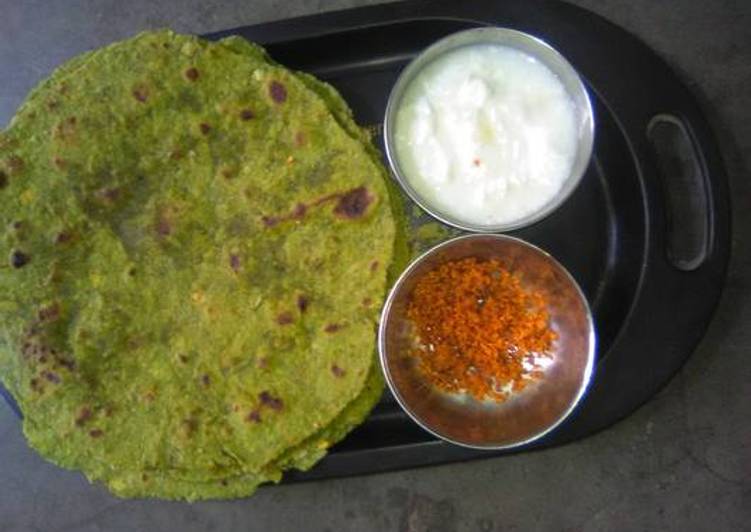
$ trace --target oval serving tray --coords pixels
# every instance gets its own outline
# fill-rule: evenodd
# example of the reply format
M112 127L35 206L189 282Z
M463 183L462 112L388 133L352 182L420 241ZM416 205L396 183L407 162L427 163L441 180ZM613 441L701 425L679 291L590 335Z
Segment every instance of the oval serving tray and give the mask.
M593 310L599 340L594 383L577 412L557 430L523 450L557 445L590 435L629 414L658 391L683 364L705 332L723 287L730 249L729 201L725 172L713 134L689 90L654 52L626 31L585 10L564 3L526 0L457 2L442 0L430 3L408 2L337 12L229 30L207 36L214 39L236 34L265 45L273 58L286 66L310 72L337 87L353 109L358 122L372 127L382 148L380 129L390 89L402 68L426 46L453 32L485 25L505 26L536 35L558 49L582 75L592 98L596 122L595 145L592 161L576 192L552 215L530 227L510 233L547 250L566 266L581 286ZM370 417L309 472L288 474L289 479L306 479L357 474L484 457L507 453L471 450L439 441L412 422L387 393ZM412 218L413 227L429 221L424 214ZM7 392L0 390L18 412Z

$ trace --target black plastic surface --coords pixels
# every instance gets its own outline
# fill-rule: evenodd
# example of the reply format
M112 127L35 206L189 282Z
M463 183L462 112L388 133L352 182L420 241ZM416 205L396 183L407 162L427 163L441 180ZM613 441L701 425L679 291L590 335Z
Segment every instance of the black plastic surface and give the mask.
M689 356L710 321L723 286L730 245L729 206L725 172L713 136L692 95L662 60L627 32L593 14L568 4L521 0L476 1L407 2L320 15L225 31L208 36L215 39L235 33L265 45L274 59L290 67L310 72L334 84L349 102L360 124L377 126L382 120L391 85L407 62L432 42L455 31L482 25L502 25L534 34L555 47L569 60L587 82L594 103L596 126L594 157L580 187L554 214L531 227L511 233L542 247L559 259L580 283L593 309L598 335L598 355L594 381L582 405L565 424L527 449L561 444L594 433L630 413L660 389ZM502 454L467 449L438 441L415 425L387 394L369 418L309 473L288 475L290 479L309 479L380 471ZM648 125L659 115L677 116L689 134L703 181L703 257L692 269L677 269L669 258L668 205L666 197L675 180L660 180L655 153L648 138Z
M666 199L667 215L667 254L670 261L679 269L690 271L699 267L706 257L709 237L709 223L705 176L694 146L687 130L679 119L671 116L659 115L649 124L647 134L655 153Z

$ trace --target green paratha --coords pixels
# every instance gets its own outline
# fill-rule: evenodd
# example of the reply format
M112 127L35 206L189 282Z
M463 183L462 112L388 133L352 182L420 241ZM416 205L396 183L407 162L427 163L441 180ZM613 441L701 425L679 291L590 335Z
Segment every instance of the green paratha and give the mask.
M342 113L329 107L310 85L262 56L161 31L145 34L94 53L59 72L32 96L0 140L4 186L0 194L5 235L2 243L12 265L2 273L0 373L24 411L24 429L31 444L53 461L105 480L119 493L198 498L249 492L258 481L276 479L284 466L306 467L364 416L377 398L380 384L366 385L373 363L373 327L394 245L395 229L382 169ZM149 473L164 480L148 486ZM184 492L179 483L198 486Z
M253 492L257 484L266 481L276 481L280 479L279 471L290 468L306 470L324 456L328 447L343 437L354 427L362 421L380 396L383 383L380 372L374 364L365 388L359 397L351 402L331 424L298 446L285 452L283 456L268 466L263 476L253 475L219 478L205 481L187 480L173 472L168 475L158 471L113 472L107 480L112 490L122 496L138 494L167 498L184 498L191 500L200 497L224 498L247 495ZM324 99L337 120L350 135L361 140L377 162L380 156L370 143L363 130L357 127L345 102L331 86L303 73L295 73L306 85ZM407 262L407 245L403 236L405 223L402 204L398 192L391 181L387 181L396 223L399 229L395 247L395 254L389 273L391 283ZM220 42L240 52L248 54L252 57L269 60L261 48L237 37L230 37Z
M285 464L276 463L274 467L294 467L298 469L306 469L313 465L317 459L325 454L325 450L330 443L338 440L363 419L379 396L382 384L379 371L371 370L370 385L345 410L331 425L305 443L285 453ZM196 481L186 481L175 478L174 473L169 477L150 471L149 472L113 473L110 483L113 490L123 495L140 492L151 495L165 497L196 497L197 489ZM308 86L324 99L332 112L340 123L352 136L367 141L361 130L355 125L347 105L332 88L309 75L298 74ZM227 496L235 496L239 493L246 494L252 491L257 483L265 479L255 476L250 478L247 476L228 479L212 480L200 486L206 490L203 496L219 496L218 493L223 493ZM266 59L262 49L236 37L223 40L222 44L232 44L242 46L238 51ZM398 242L397 249L401 258L392 262L392 269L397 270L406 263L406 247L402 237ZM402 208L397 191L392 189L391 198L395 211L402 212ZM269 471L265 480L276 480L279 476L277 471ZM377 162L379 156L370 143L365 144ZM53 74L53 78L64 72L64 67ZM395 221L401 222L403 232L403 222L401 217L397 217ZM392 277L398 274L398 271L392 271Z

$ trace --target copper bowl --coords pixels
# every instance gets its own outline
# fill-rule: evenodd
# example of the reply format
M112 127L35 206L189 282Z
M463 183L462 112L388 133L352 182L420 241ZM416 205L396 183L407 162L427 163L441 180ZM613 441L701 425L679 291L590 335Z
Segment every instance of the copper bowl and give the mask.
M402 274L392 289L382 311L378 341L381 365L390 390L405 412L424 429L449 442L477 449L506 449L528 444L542 437L560 425L574 410L586 391L592 376L596 341L591 313L585 297L575 281L560 263L540 249L519 239L503 235L477 234L452 239L433 248L415 260ZM451 394L440 391L425 382L410 351L412 339L406 312L414 286L423 274L443 263L467 257L486 259L500 259L510 271L519 274L525 287L542 293L548 303L551 326L558 336L553 346L552 363L546 367L542 377L502 402L480 401L466 394Z

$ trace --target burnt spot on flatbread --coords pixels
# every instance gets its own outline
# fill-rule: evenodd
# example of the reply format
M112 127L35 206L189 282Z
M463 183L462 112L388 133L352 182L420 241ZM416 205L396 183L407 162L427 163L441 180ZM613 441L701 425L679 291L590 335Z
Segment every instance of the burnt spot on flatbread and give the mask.
M63 230L63 231L58 232L54 240L56 244L63 244L69 242L73 237L72 233L68 231Z
M74 422L77 427L82 427L91 419L93 415L93 411L89 407L85 406L78 410L78 412L75 417Z
M58 364L59 362L60 366L64 367L70 371L74 371L76 369L76 365L75 361L70 359L64 358L60 359L58 359Z
M346 372L346 371L334 363L331 367L331 371L334 376L338 378L340 378L344 376Z
M9 182L8 176L5 171L1 170L0 171L0 190L1 190L7 186Z
M234 253L230 255L229 261L231 269L236 273L241 269L241 261L239 255Z
M53 130L53 135L56 139L67 140L72 138L75 134L77 130L77 119L75 116L71 116L57 123Z
M306 204L302 203L297 203L292 212L290 213L288 218L292 220L302 220L305 216L307 212L308 208Z
M250 109L248 108L244 108L246 109L241 110L240 115L241 120L246 121L248 121L254 118L255 116L254 112Z
M44 370L43 372L42 370L41 376L51 383L55 384L59 384L61 381L59 375L53 372L48 370Z
M330 323L325 326L324 331L327 333L332 334L337 332L342 329L343 325L336 323Z
M354 219L362 217L370 204L372 203L373 198L369 193L366 187L360 186L349 191L340 196L338 201L333 211L338 217L346 219Z
M34 338L37 333L33 329L29 333L29 340L22 345L22 353L30 359L34 356L37 363L43 363L43 359L45 359L45 353L50 352L50 348L40 341Z
M60 307L58 303L53 303L47 306L40 309L37 314L37 319L41 322L52 322L58 320L61 314Z
M89 435L90 437L95 439L100 438L104 434L103 430L96 428L89 431Z
M269 85L269 94L271 98L275 103L280 104L285 102L287 98L287 90L285 86L280 82L274 79Z
M42 393L44 390L44 388L40 382L38 378L31 378L29 382L29 386L31 390L38 393Z
M265 215L260 218L265 226L270 228L287 221L298 221L304 219L308 211L308 206L304 203L297 203L291 212L287 214L275 216L269 216Z
M22 251L16 249L11 255L10 262L12 267L16 269L20 269L26 265L30 262L30 256Z
M47 337L51 324L62 318L62 310L56 302L47 306L41 307L36 316L24 331L20 344L20 352L26 364L35 369L38 382L48 382L54 384L60 384L66 372L76 372L76 362L51 345Z
M252 422L257 424L261 422L262 420L259 409L252 409L245 418L246 423L247 422Z
M297 307L300 313L304 313L307 309L309 304L309 300L307 296L306 296L302 294L297 296Z
M272 216L267 216L265 215L260 218L265 226L269 228L276 226L280 221L280 218Z
M199 124L199 126L200 132L204 135L208 135L212 129L210 124L206 123L207 122L203 122Z
M194 83L198 79L200 75L198 69L194 67L190 67L184 71L185 78L190 81Z
M291 211L285 214L275 215L265 215L260 218L265 226L270 228L287 221L300 221L307 215L311 208L318 207L326 203L337 200L337 204L333 211L342 217L353 218L361 215L372 200L365 187L359 187L344 193L334 193L325 195L305 203L301 202L297 203Z
M263 391L259 393L258 398L262 405L276 411L282 410L284 406L283 400L280 398L273 395L268 391Z
M292 314L287 311L279 313L276 317L276 323L280 325L288 325L293 323L294 319Z
M144 103L148 100L149 96L149 92L148 88L144 85L139 85L134 87L132 91L132 95L139 103Z

